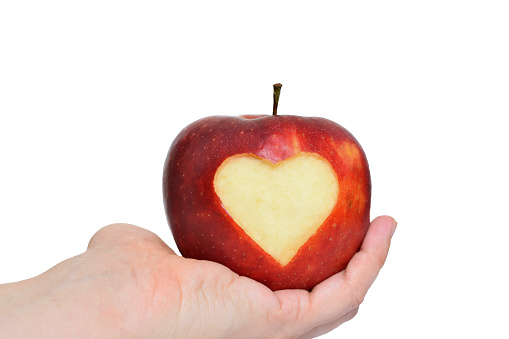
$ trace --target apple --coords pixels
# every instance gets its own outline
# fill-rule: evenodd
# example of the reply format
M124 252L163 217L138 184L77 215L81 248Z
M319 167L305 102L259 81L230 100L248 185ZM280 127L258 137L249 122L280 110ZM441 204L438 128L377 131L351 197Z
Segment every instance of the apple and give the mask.
M330 276L344 269L351 258L359 249L370 222L371 179L367 160L361 147L352 134L336 123L325 118L276 115L281 85L277 83L274 87L273 115L239 116L212 116L201 119L184 128L172 143L165 162L163 178L163 190L166 215L177 246L184 257L212 261L225 265L238 274L257 280L273 290L293 288L309 289Z

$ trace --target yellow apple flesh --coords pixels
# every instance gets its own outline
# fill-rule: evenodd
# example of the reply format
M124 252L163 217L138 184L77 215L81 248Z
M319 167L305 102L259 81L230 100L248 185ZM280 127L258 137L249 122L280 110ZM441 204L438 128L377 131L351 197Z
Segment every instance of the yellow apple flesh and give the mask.
M332 211L337 202L339 189L338 181L330 163L316 153L302 152L276 164L251 154L241 154L230 157L224 161L215 174L214 187L224 207L236 223L266 252L284 267L295 255L300 247L315 233Z

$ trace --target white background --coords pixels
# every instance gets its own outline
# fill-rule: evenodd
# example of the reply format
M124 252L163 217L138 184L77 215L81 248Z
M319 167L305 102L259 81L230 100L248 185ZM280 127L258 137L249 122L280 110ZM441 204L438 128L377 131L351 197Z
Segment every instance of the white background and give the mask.
M91 236L101 227L113 222L127 222L148 228L176 249L164 215L161 187L162 168L170 142L184 126L206 115L271 114L273 82L283 83L279 114L326 117L339 123L355 134L368 156L372 177L372 216L391 214L400 223L386 264L355 319L323 337L328 338L435 338L464 337L507 338L508 274L508 204L507 117L509 110L509 7L505 1L260 1L251 3L236 1L2 1L0 3L0 284L36 276L60 261L84 251Z

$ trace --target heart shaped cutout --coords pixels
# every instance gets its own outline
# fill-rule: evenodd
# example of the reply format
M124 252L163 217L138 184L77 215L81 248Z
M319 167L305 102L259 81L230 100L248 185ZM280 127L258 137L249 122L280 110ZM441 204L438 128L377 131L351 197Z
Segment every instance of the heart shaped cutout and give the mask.
M330 163L318 154L303 152L276 164L252 154L240 154L227 158L217 169L214 180L214 188L225 209L237 224L267 253L283 266L288 264L302 246L317 230L331 213L338 200L339 186L337 177Z

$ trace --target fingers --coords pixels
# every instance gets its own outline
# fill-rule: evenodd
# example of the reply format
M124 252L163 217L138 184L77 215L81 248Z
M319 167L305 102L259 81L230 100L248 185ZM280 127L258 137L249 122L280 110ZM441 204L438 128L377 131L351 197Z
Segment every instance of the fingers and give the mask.
M392 236L394 234L397 224L395 220L386 216L375 218L372 223L360 250L352 259L345 270L345 279L348 284L351 297L355 298L355 303L358 307L363 300L368 290L376 278L380 270L385 263L388 253Z
M355 308L331 323L329 323L316 327L304 335L299 337L299 339L303 339L314 338L320 336L329 332L333 330L344 323L354 318L358 312L358 308Z
M310 310L307 318L313 324L317 325L333 323L334 322L358 307L362 302L369 288L372 284L377 276L385 261L388 253L391 238L395 230L396 222L390 217L383 216L377 218L372 222L359 252L355 254L345 270L335 275L324 281L315 287L310 294Z

